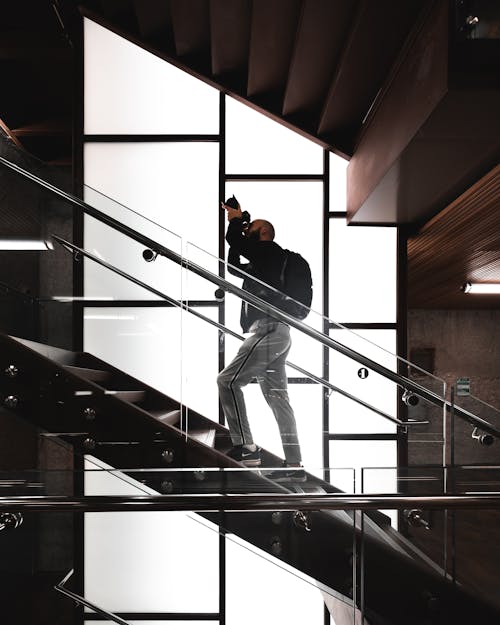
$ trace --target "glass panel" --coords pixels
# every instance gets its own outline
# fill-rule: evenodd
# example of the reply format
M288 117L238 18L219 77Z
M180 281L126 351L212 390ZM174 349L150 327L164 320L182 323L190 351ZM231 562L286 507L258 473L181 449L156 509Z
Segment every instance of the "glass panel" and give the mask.
M372 370L364 377L359 373L363 368L359 363L333 350L330 354L330 381L338 387L383 412L397 419L397 386ZM396 371L397 360L394 355L396 344L396 330L360 330L354 331L335 329L330 332L330 336L342 345L351 347L359 353L360 349L364 355L392 371ZM395 432L395 425L384 418L384 423L371 411L366 412L360 405L334 393L331 398L331 414L333 418L330 425L331 432L355 432L361 430L363 416L367 419L367 432ZM342 408L348 410L343 413ZM384 429L377 430L378 426Z
M322 594L314 583L306 583L301 577L296 575L280 561L265 554L255 554L255 548L249 549L246 543L235 537L226 542L226 566L227 576L226 621L227 625L253 625L255 621L255 613L242 607L248 605L250 587L242 581L241 571L245 571L245 577L251 581L251 601L254 606L265 606L265 622L287 625L301 625L306 622L312 625L324 625L324 603ZM285 589L289 601L282 601L282 595L276 589ZM274 540L280 540L277 535Z
M323 149L318 145L259 113L247 106L227 96L226 101L226 171L230 174L323 174ZM271 204L266 201L266 207Z
M330 315L333 319L343 322L395 323L396 319L397 251L397 229L390 227L347 226L344 219L330 219L330 241L329 252L330 274Z
M362 481L362 469L367 466L382 467L392 467L396 465L397 461L397 448L396 441L366 440L332 440L330 443L330 463L331 467L346 467L350 464L355 464L354 468L356 472L355 478L357 486L357 492L363 492ZM377 492L394 492L395 485L393 475L387 475L384 473L380 482L385 488ZM387 491L386 490L388 484L392 487Z
M130 211L124 210L123 205L143 216L139 223L147 228L146 233L151 231L151 227L147 227L146 220L151 220L160 226L214 253L218 251L218 182L219 178L218 145L214 143L128 143L111 144L99 143L85 145L85 182L87 186L85 194L86 201L133 228L138 226L137 218Z
M329 155L330 181L330 187L329 210L336 212L344 212L347 210L346 201L347 169L348 161L330 152Z
M454 464L495 464L498 458L497 441L492 433L488 431L488 424L500 430L500 411L466 391L463 395L460 390L456 389L454 396L454 415L451 421L450 433ZM478 418L479 422L474 422L474 417ZM485 429L482 428L481 420L485 425ZM461 415L471 420L464 420Z
M85 249L101 260L116 267L144 283L176 299L181 298L181 275L179 266L173 262L155 263L144 262L143 254L145 247L132 239L87 215L84 219L85 231ZM160 296L151 292L89 259L84 259L84 291L86 299L131 300L163 300ZM181 240L173 236L169 236L168 247L177 253L181 254ZM157 228L158 233L162 234L161 229Z
M218 612L218 574L219 560L218 531L208 521L195 518L191 514L182 512L149 512L114 513L85 513L85 596L88 600L113 612ZM85 495L143 495L144 491L155 492L130 480L126 482L119 476L102 471L86 472L85 481ZM190 584L186 585L186 579L190 579ZM94 459L90 468L96 465ZM197 592L191 592L194 585Z
M85 307L84 312L84 350L179 401L182 399L181 337L180 329L181 315L179 308L109 308Z
M217 90L209 86L90 20L84 19L85 78L85 134L158 134L219 133L219 94Z

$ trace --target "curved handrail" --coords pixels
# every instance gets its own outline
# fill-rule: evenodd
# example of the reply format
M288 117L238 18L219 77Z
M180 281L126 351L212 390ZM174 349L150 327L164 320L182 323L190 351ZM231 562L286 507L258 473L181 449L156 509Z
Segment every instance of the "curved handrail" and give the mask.
M254 295L236 286L217 275L192 262L173 251L134 230L70 194L41 179L0 156L0 164L60 197L72 204L79 207L86 213L139 243L198 275L260 309L275 318L295 328L326 346L369 368L385 378L390 380L399 386L415 393L430 403L448 410L453 410L456 415L483 431L500 439L500 430L485 420L462 408L452 404L443 397L412 380L387 368L323 334Z
M197 311L184 301L180 301L173 298L136 278L89 252L67 241L56 235L52 235L53 239L70 252L80 254L89 259L157 296L161 297L171 304L189 312L198 318L239 340L245 340L242 336L227 327ZM299 366L287 361L287 365L318 383L369 409L385 419L389 420L399 426L408 426L429 424L429 421L411 421L405 422L393 417L362 400L345 391Z

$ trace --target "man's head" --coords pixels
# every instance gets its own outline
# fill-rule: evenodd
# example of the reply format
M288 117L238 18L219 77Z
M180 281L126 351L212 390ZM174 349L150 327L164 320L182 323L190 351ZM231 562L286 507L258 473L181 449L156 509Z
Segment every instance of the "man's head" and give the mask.
M257 220L252 221L245 230L245 236L251 239L254 239L260 241L274 241L275 233L273 225L268 221L259 219L255 219Z

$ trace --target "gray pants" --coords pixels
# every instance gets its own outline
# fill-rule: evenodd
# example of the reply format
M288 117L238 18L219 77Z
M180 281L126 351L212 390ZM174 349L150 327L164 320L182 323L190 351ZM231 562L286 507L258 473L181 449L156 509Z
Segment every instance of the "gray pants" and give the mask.
M263 394L274 415L278 425L286 461L291 465L301 462L301 456L294 413L289 401L285 366L286 358L291 347L290 330L286 324L274 321L260 320L251 327L255 332L243 342L235 358L217 377L221 404L228 423L233 445L252 444L253 440L248 420L242 389L255 377L259 383Z

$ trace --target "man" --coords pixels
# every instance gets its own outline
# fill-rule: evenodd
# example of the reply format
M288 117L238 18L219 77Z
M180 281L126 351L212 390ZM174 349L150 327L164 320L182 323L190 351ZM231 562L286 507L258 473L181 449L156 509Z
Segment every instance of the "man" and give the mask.
M301 465L301 455L294 413L288 398L285 364L291 345L289 326L271 317L266 313L243 301L240 320L243 331L252 333L243 343L233 361L219 374L217 379L222 407L227 420L233 445L229 455L249 467L256 467L261 465L260 448L254 443L248 420L242 388L255 377L258 381L263 394L274 415L278 425L287 467L268 475L278 481L304 481L306 477ZM274 292L251 278L243 276L237 269L241 270L276 289L281 291L281 274L284 261L284 251L274 240L274 228L270 222L260 219L245 224L240 206L235 200L234 207L223 203L222 207L226 210L229 223L226 238L230 246L228 261L236 270L229 268L230 273L244 278L243 288L272 303ZM240 261L241 255L250 262L244 265Z

